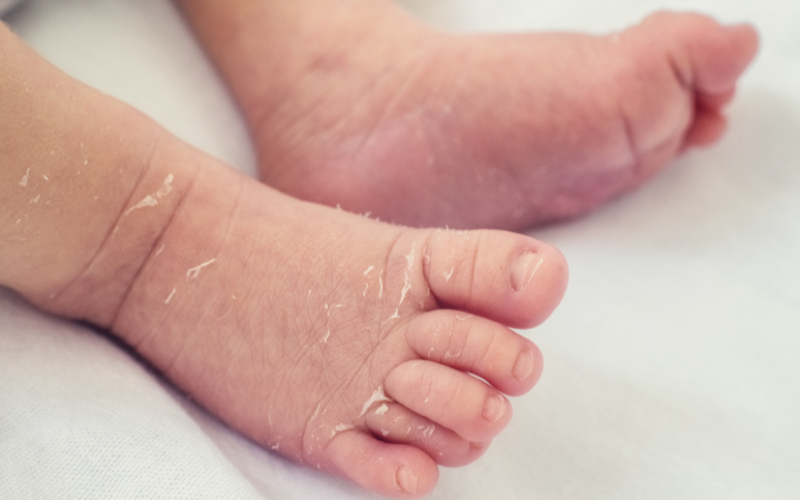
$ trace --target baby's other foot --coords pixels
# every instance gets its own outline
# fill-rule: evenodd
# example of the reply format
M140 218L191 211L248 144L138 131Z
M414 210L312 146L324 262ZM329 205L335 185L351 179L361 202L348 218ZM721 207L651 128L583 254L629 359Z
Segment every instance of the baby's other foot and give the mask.
M688 146L713 144L725 127L721 109L732 98L737 80L756 53L757 37L751 26L723 27L706 16L662 12L619 34L600 37L571 34L455 35L439 33L423 26L388 2L373 2L348 10L335 1L336 10L319 16L254 7L233 26L225 25L225 15L210 16L208 7L185 7L243 107L258 146L261 177L267 183L295 196L409 225L516 228L582 214L646 180ZM259 29L283 19L292 30ZM285 47L290 36L299 41L278 58L275 47Z

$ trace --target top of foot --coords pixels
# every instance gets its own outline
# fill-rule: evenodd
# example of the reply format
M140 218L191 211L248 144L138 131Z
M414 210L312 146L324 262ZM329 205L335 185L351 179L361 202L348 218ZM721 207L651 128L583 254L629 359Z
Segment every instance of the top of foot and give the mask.
M475 460L512 417L507 395L520 395L531 389L541 372L541 354L532 343L507 327L530 327L544 320L560 301L566 281L566 266L560 254L549 246L523 236L508 233L410 230L294 200L227 172L200 175L136 280L112 327L172 380L225 421L263 445L307 465L341 474L369 489L388 495L414 497L429 493L438 478L437 465L458 466Z

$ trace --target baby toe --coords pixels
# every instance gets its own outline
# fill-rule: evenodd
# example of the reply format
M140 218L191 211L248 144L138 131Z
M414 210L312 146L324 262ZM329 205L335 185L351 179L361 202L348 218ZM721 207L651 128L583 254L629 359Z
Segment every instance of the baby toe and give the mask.
M557 306L565 292L567 280L567 264L560 252L551 246L522 235L497 231L445 231L440 230L431 234L426 249L424 271L430 288L440 304L479 315L513 327L532 327L544 321Z
M424 496L432 490L438 480L438 468L434 461L423 451L413 446L385 443L369 435L355 431L340 433L330 442L326 450L328 458L335 469L364 488L389 496L404 498L416 498Z
M752 26L748 25L723 26L711 18L703 15L660 12L647 18L641 26L649 35L656 34L667 44L683 80L702 92L709 93L726 93L732 90L737 80L755 56L759 45L758 34Z
M469 375L438 363L417 360L403 363L390 372L385 381L386 392L394 399L416 413L453 431L466 440L472 442L485 442L496 436L510 421L512 412L511 405L503 395L485 383Z
M366 426L380 439L387 442L407 444L414 446L425 452L438 464L450 467L462 466L471 463L481 456L488 447L488 443L472 443L463 439L451 430L413 412L401 404L386 402L366 415Z
M718 93L713 93L697 92L696 99L696 107L700 110L709 110L713 111L718 110L724 107L732 101L736 94L735 87L727 91Z
M540 350L529 340L502 325L478 316L449 310L437 310L416 317L408 324L407 339L410 346L420 357L480 376L503 393L516 396L528 392L538 380L542 372L543 362Z
M694 146L701 147L708 146L716 142L723 134L727 126L727 119L722 115L719 112L701 109L696 113L694 122L686 134L685 142L689 146Z

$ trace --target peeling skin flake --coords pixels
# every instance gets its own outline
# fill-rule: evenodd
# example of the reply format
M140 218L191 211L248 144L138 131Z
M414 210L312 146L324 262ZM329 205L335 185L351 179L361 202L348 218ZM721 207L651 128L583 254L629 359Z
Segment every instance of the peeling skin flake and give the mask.
M124 215L129 215L132 211L143 208L157 206L158 202L153 196L148 195L138 203L127 210Z
M404 286L402 290L401 291L401 296L400 301L398 304L398 308L403 303L408 292L411 288L411 285L408 273L406 273L405 278Z
M406 257L408 264L407 268L404 275L404 285L401 291L401 296L398 308L404 301L408 292L411 288L411 284L410 279L409 272L413 267L413 262L415 251L415 245L412 245L411 251Z
M399 317L399 309L395 309L394 313L385 321L382 323L385 324L394 319L398 319Z
M26 187L28 182L30 171L30 169L27 169L26 172L23 177L19 183L20 186L25 187Z
M304 452L308 455L313 454L315 446L319 448L321 439L320 438L319 431L326 426L322 418L327 412L327 408L321 411L323 403L319 402L313 414L306 425L306 434L307 438L304 438ZM311 440L316 441L316 444Z
M368 279L368 275L374 270L374 266L370 266L364 271L363 276ZM365 288L362 294L363 298L366 298L366 295L369 288L369 281L367 281L365 287Z
M174 179L173 174L169 174L164 181L160 189L155 193L151 195L148 195L138 203L126 211L124 215L128 215L135 210L147 207L153 207L158 205L158 200L169 194L173 188L171 184Z
M174 179L174 174L169 174L165 180L161 188L155 194L155 198L161 198L165 196L171 192L173 188L171 184Z
M338 433L344 432L350 430L355 429L355 426L351 424L345 424L343 423L338 425L332 430L331 434L331 438L335 437Z
M369 399L365 402L363 406L362 411L357 418L360 418L364 416L372 405L377 402L394 402L391 398L387 397L384 391L383 384L374 391Z
M317 403L319 404L317 405L314 413L310 419L309 420L309 424L319 415L321 408L321 403Z
M415 253L415 244L412 244L412 248L410 252L406 257L406 259L408 263L408 267L410 270L413 266L413 261Z
M217 260L213 257L212 259L195 267L188 270L186 274L186 279L195 279L199 276L200 272L203 268L209 266Z

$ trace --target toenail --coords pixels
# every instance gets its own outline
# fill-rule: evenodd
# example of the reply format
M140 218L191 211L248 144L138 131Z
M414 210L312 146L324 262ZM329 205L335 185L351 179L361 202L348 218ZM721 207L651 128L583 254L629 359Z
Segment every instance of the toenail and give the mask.
M490 422L493 423L497 422L504 414L506 410L505 402L503 397L499 395L494 395L486 398L483 409L483 417Z
M512 372L513 377L520 382L529 377L534 370L535 366L535 358L532 350L528 349L524 349L519 355L513 367Z
M511 267L511 280L512 286L515 291L521 291L528 285L533 278L536 272L545 259L540 255L531 251L527 251L518 257Z
M409 494L416 494L418 486L418 480L412 471L408 466L401 466L396 473L396 483L399 489Z

